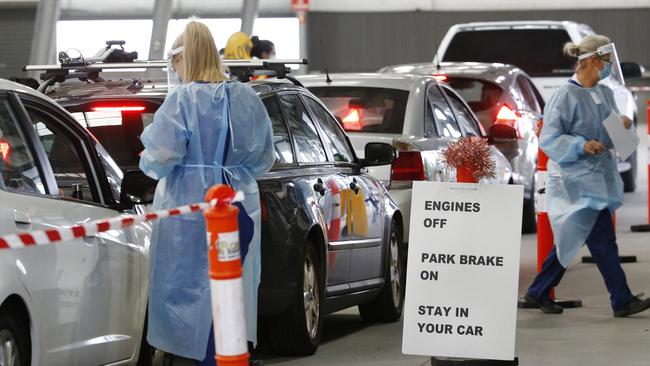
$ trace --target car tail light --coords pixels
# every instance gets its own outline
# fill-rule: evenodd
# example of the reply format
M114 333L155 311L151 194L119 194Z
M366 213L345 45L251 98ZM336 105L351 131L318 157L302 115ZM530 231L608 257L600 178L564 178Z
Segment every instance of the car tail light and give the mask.
M520 117L517 112L512 109L507 105L503 105L499 110L496 116L495 123L501 124L505 124L510 126L517 130L518 137L521 138L521 133L518 126L518 120Z
M397 157L392 164L391 175L391 181L415 181L426 180L426 176L422 159L421 151L399 151Z
M1 141L0 139L0 154L1 154L4 161L7 161L9 157L10 151L10 145L6 140L2 139Z
M94 112L109 112L113 111L122 112L135 112L144 111L147 107L140 105L97 105L90 108Z
M361 117L362 111L355 108L351 108L349 114L342 119L343 128L348 131L361 131L362 128L361 123Z
M447 82L448 78L448 76L444 74L432 74L433 78L439 82Z

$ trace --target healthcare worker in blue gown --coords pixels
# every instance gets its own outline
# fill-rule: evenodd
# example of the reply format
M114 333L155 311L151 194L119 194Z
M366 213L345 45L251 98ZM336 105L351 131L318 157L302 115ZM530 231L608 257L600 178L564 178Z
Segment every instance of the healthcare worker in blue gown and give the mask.
M578 59L576 72L572 79L554 93L545 107L544 122L540 138L540 147L549 157L546 185L546 204L556 245L543 263L543 267L528 290L525 300L537 304L544 313L559 314L563 309L552 302L549 293L559 283L566 269L582 246L586 243L604 279L610 295L611 304L615 317L624 317L650 308L650 299L643 299L631 293L618 257L618 249L612 221L612 213L623 204L623 183L617 168L617 162L611 150L613 145L602 123L612 113L618 113L612 90L598 82L609 77L622 79L614 44L605 36L593 35L585 38L577 45L569 42L564 48L565 54ZM631 119L621 116L621 121L627 129L632 127Z
M153 204L155 209L169 208L202 201L208 188L215 184L226 183L245 194L245 199L241 205L239 218L248 341L256 342L257 316L257 294L261 271L260 264L260 246L261 214L259 193L256 178L268 171L274 162L271 123L263 103L252 88L245 84L227 81L211 33L203 23L193 21L189 23L170 51L170 92L141 137L145 149L141 156L140 167L148 176L159 180ZM154 224L150 263L148 343L163 351L214 366L214 347L205 222L201 213L159 220ZM174 79L183 82L175 86Z

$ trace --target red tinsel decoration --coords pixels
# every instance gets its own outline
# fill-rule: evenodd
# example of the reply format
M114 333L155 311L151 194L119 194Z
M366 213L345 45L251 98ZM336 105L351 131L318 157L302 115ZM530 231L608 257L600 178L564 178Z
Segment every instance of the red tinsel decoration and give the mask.
M442 150L443 159L443 163L450 167L456 168L460 167L464 167L473 172L475 178L478 180L485 178L496 178L496 168L495 163L492 159L490 148L485 138L472 136L460 138L457 142L452 143Z

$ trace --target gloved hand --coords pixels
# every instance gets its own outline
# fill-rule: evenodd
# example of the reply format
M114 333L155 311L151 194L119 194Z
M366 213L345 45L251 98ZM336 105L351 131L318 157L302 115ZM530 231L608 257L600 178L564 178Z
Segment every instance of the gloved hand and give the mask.
M605 145L600 142L596 140L589 140L591 141L587 141L584 145L584 150L585 154L594 155L598 155L605 151Z

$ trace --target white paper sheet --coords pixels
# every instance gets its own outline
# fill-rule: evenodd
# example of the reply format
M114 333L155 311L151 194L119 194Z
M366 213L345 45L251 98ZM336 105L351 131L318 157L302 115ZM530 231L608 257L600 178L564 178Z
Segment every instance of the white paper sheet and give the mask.
M640 141L634 128L626 129L623 124L621 116L614 112L613 112L602 122L605 128L612 141L617 152L622 161L623 160L627 159L636 149Z

